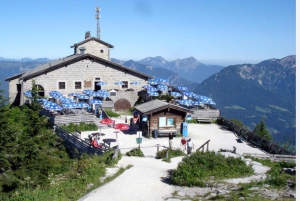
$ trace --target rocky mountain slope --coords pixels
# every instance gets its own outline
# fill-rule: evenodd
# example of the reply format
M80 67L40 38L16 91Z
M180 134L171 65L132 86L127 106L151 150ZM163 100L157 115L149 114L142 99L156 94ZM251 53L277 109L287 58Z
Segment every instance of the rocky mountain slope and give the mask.
M233 118L239 120L252 129L254 128L256 123L259 123L261 119L264 119L266 125L270 130L275 141L280 141L291 140L294 144L296 137L295 133L296 123L296 117L295 113L296 103L296 56L289 56L282 59L272 59L264 61L254 65L250 64L235 65L224 68L221 72L214 74L197 86L194 92L200 94L208 94L217 104L217 108L221 109L221 115L229 119Z

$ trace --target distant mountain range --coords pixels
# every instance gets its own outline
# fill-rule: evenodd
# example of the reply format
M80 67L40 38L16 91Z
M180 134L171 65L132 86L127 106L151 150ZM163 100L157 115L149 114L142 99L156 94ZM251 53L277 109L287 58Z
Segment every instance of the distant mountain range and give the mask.
M0 61L9 61L20 62L24 61L22 62L41 62L46 63L53 60L46 58L31 59L29 58L18 59L20 60L12 59L8 59L1 57L0 56Z
M221 110L221 115L229 119L233 118L241 121L251 129L263 119L273 135L275 141L284 141L289 139L294 143L296 136L295 132L296 122L296 116L295 112L296 104L296 56L289 56L282 59L272 59L261 62L257 64L244 64L225 67L214 65L207 65L203 64L192 57L184 59L178 59L174 61L166 61L163 57L149 57L139 61L124 61L116 59L111 59L111 61L153 76L155 77L168 78L172 87L181 84L186 86L193 92L210 97L218 104L215 106ZM16 61L9 61L0 56L0 66L1 72L0 76L1 88L5 88L5 94L8 95L8 83L3 80L15 74L20 73L20 68L22 64L20 60ZM32 60L26 57L23 61L23 68L33 68L51 60L46 58Z
M209 77L194 89L194 93L203 94L208 93L211 98L217 103L217 107L221 110L221 115L229 119L233 118L239 120L252 129L254 128L256 123L259 123L263 118L267 127L272 133L275 141L284 141L289 139L295 144L296 134L296 74L296 56L288 56L282 59L272 59L261 62L257 64L247 64L228 66L221 71Z

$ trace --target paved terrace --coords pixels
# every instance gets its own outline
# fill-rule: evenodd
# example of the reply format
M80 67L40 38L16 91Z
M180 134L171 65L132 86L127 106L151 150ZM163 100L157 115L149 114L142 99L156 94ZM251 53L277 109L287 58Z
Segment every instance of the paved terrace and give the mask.
M170 163L164 162L160 159L155 159L157 148L155 147L158 143L163 146L168 146L168 137L150 139L143 137L141 147L141 149L146 157L144 158L123 156L115 168L107 168L107 175L112 175L121 167L126 167L130 164L134 166L127 170L112 181L96 189L79 199L79 201L95 201L99 200L122 201L130 201L134 200L149 201L155 200L160 201L166 200L171 201L180 200L171 198L174 191L184 191L196 194L200 192L200 188L179 187L171 185L168 181L170 170L175 169L183 157L172 158ZM258 154L263 154L265 153L244 143L239 143L234 133L223 129L215 124L189 124L188 130L188 134L193 140L196 148L200 147L203 143L210 139L209 150L219 151L219 148L232 150L234 145L237 149L237 154L249 153ZM122 154L123 154L138 146L136 143L136 128L131 131L125 131L118 134L118 143ZM256 174L248 178L238 179L232 179L234 183L245 182L258 179L265 178L264 173L269 169L260 165L253 165ZM106 134L106 138L116 138L116 129L105 127L100 130ZM180 148L180 137L175 137L173 144L175 148ZM116 123L124 123L124 118L116 119ZM222 154L236 155L228 152Z
M222 148L232 150L235 145L237 154L249 153L256 154L265 154L264 152L247 144L248 143L239 141L235 134L232 132L224 129L216 124L188 124L188 137L191 137L194 143L195 147L194 151L202 145L207 141L210 140L209 145L209 150L212 151L212 150L217 151ZM120 131L117 138L117 145L118 143L122 154L127 152L134 148L138 147L136 140L137 136L136 133L138 130L137 126L134 126L132 130L126 131ZM141 147L141 149L146 157L155 157L157 149L156 145L168 147L169 144L168 137L156 138L151 138L151 139L143 137ZM116 130L112 128L106 127L101 128L101 132L106 134L106 138L116 138ZM173 142L174 148L180 148L180 137L174 137ZM125 116L120 118L112 118L118 123L125 123Z

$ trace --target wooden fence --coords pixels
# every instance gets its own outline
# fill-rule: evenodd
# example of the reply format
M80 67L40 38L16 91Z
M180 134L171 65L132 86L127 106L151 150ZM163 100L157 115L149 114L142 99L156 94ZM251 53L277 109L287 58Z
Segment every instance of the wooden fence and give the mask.
M55 131L59 137L61 137L67 144L75 148L81 153L94 154L101 155L105 152L103 150L92 146L87 142L63 129L58 126L56 126Z
M280 146L279 145L267 140L256 134L251 131L247 130L244 128L220 116L217 120L217 124L218 124L233 132L238 136L240 140L245 141L246 141L252 145L261 149L271 154L288 155L296 155L296 153L290 151Z

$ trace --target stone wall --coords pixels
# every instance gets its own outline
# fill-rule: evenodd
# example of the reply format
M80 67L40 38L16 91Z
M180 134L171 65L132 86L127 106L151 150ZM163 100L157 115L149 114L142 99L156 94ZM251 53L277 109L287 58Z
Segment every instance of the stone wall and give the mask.
M77 47L76 46L75 54L80 54L80 52L79 48L81 47L85 47L86 49L84 53L88 53L104 59L109 60L110 60L110 48L105 45L93 40L91 40Z
M98 62L87 59L65 66L44 74L35 77L36 84L41 85L44 89L46 97L49 97L49 92L54 90L59 91L65 96L72 92L82 93L86 89L95 89L95 82L103 81L107 82L107 85L101 86L101 89L111 90L112 89L119 89L124 90L121 85L115 85L114 83L118 81L128 81L128 88L132 88L137 91L137 90L141 90L143 85L147 84L147 79L139 75L121 69L106 63ZM9 82L9 95L13 100L17 92L16 84L18 83L18 78ZM23 84L22 94L26 91L31 89L31 80L27 80ZM66 82L66 89L59 89L59 82ZM82 87L81 89L75 89L75 82L80 82ZM126 95L121 97L126 99L130 102L133 102L131 96ZM129 83L134 81L138 81L142 84L136 85L132 85ZM21 99L21 105L25 101Z

